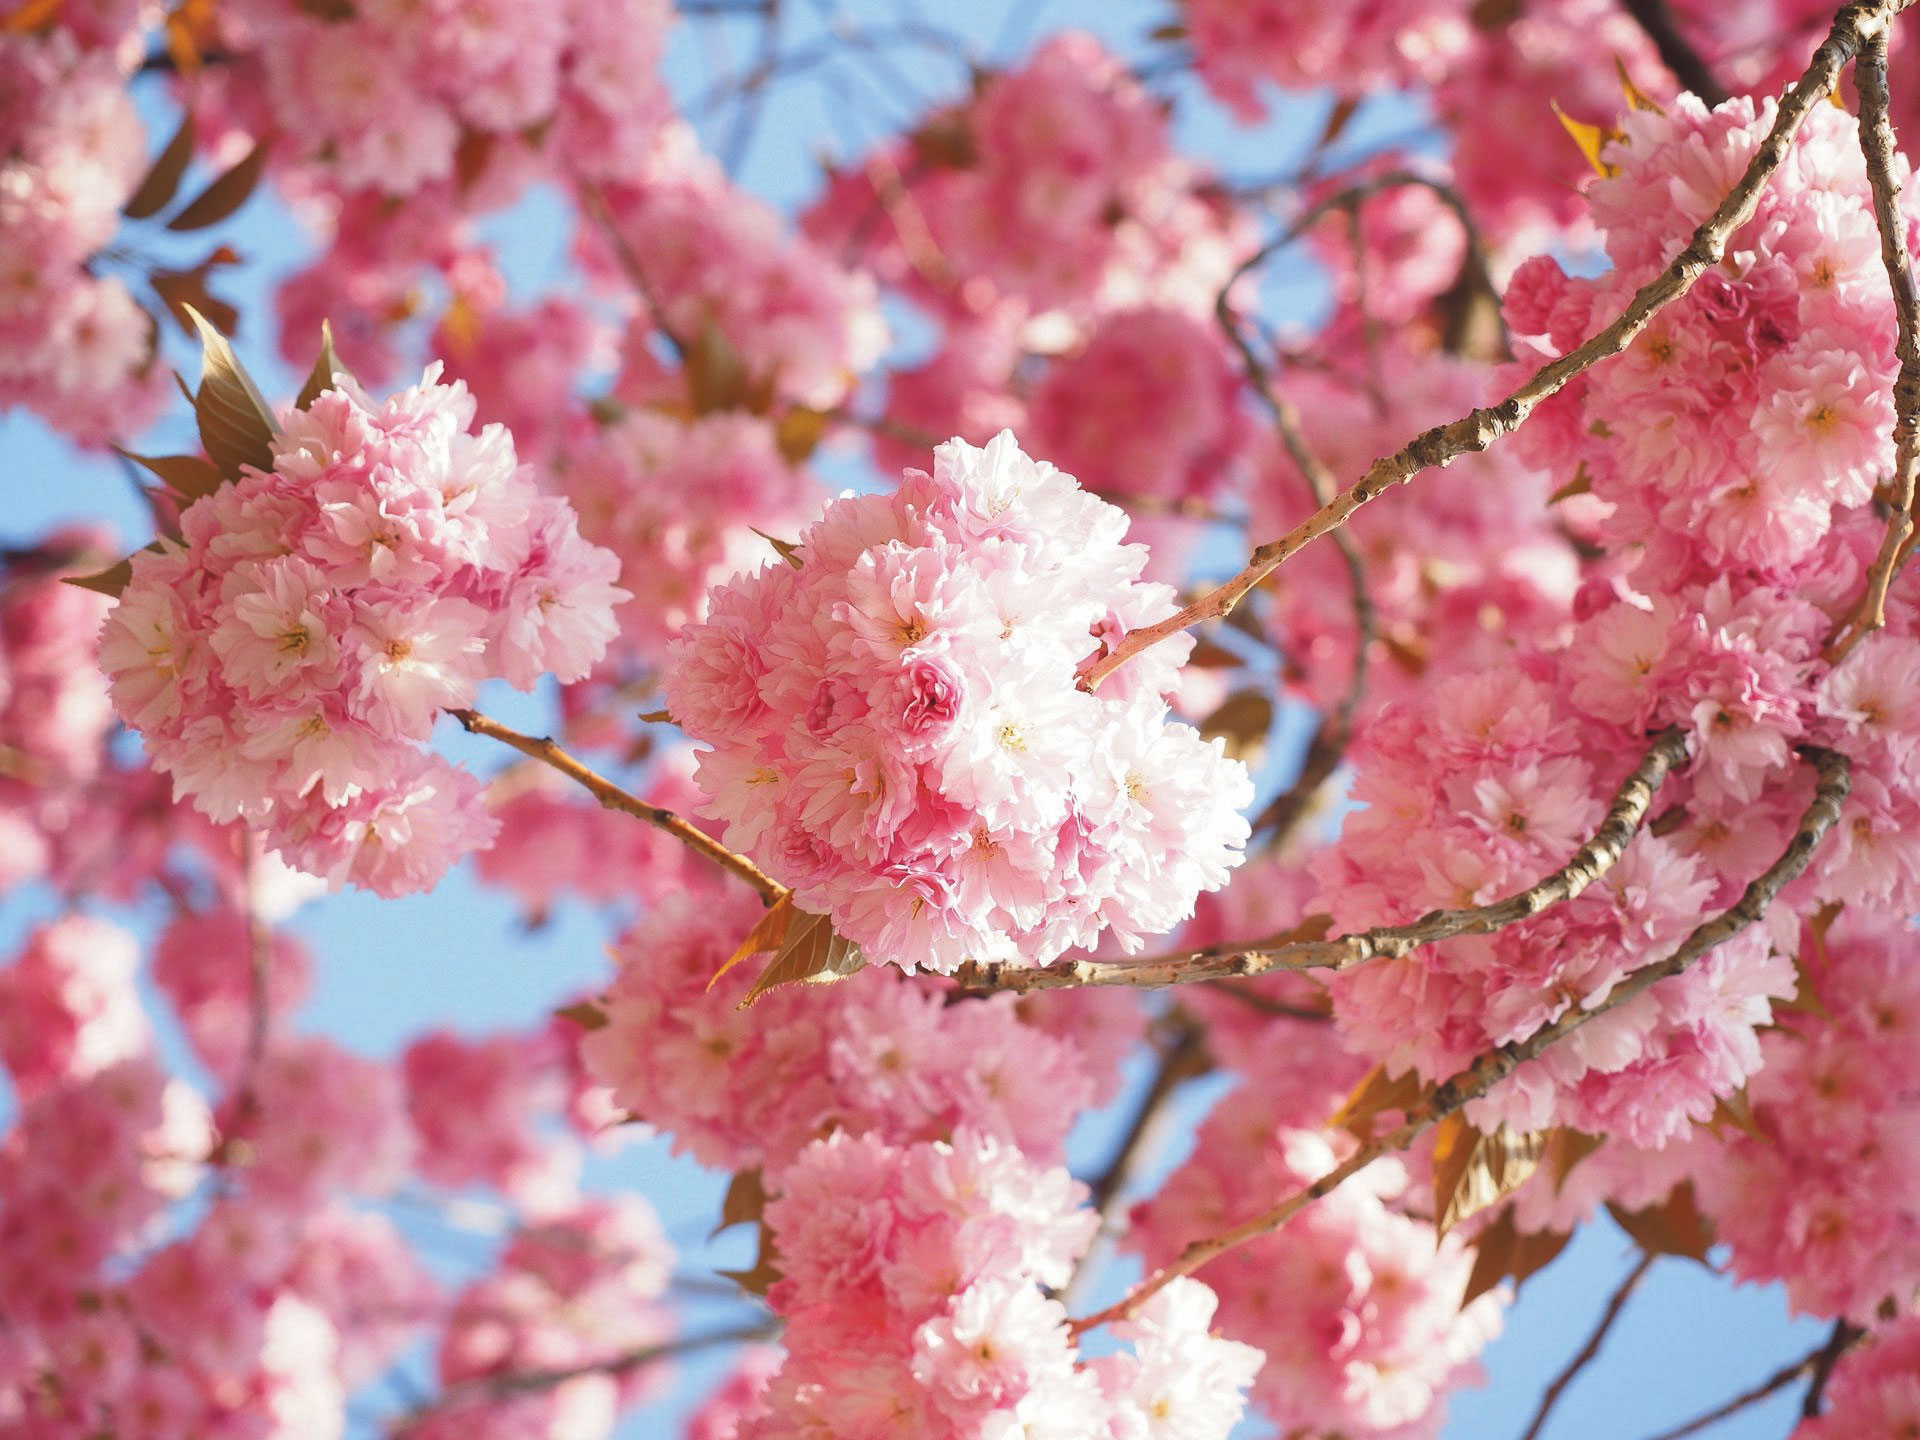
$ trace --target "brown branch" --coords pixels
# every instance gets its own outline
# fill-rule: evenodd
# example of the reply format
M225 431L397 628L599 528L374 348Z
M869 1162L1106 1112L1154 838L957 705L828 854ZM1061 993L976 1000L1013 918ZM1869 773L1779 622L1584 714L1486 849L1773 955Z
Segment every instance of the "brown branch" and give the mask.
M1640 827L1665 776L1687 758L1685 735L1675 726L1660 732L1619 788L1603 822L1565 864L1529 888L1492 904L1430 913L1409 924L1383 927L1325 940L1303 940L1272 947L1225 945L1132 961L1080 960L1027 969L1006 961L962 964L954 979L965 988L1024 991L1094 985L1124 985L1149 988L1263 974L1271 971L1346 970L1376 958L1398 958L1421 946L1463 934L1491 934L1577 896L1615 864Z
M1537 1440L1554 1408L1566 1389L1596 1357L1611 1329L1657 1257L1654 1252L1644 1252L1613 1294L1596 1326L1580 1350L1546 1388L1535 1414L1521 1440Z
M1273 826L1269 844L1282 844L1322 786L1338 768L1351 738L1355 716L1364 697L1376 622L1363 560L1350 535L1342 529L1333 538L1347 572L1355 626L1355 650L1347 690L1337 707L1321 716L1293 784L1266 809L1260 820ZM1330 502L1338 482L1305 439L1298 410L1277 387L1268 368L1241 327L1228 299L1235 285L1249 267L1244 263L1215 297L1215 314L1219 325L1240 357L1247 380L1268 410L1281 443L1307 482L1316 506Z
M1828 1372L1846 1348L1857 1341L1861 1332L1855 1332L1852 1340L1836 1348L1836 1338L1851 1328L1843 1321L1837 1323L1835 1330L1822 1345L1799 1359L1788 1363L1762 1381L1719 1406L1669 1430L1661 1432L1648 1440L1684 1440L1770 1397L1811 1371L1818 1377L1818 1368L1824 1364ZM1816 1398L1811 1390L1809 1398Z
M1183 1082L1207 1073L1212 1063L1205 1046L1203 1031L1191 1021L1175 1012L1176 1034L1161 1050L1158 1066L1107 1166L1088 1183L1089 1203L1099 1216L1100 1226L1061 1297L1067 1305L1099 1267L1094 1261L1096 1252L1111 1232L1117 1204L1144 1151L1164 1127L1167 1103Z
M1906 220L1900 206L1900 185L1893 167L1896 139L1888 114L1887 40L1884 32L1867 38L1854 70L1860 99L1858 134L1870 185L1883 263L1889 279L1897 320L1896 354L1900 364L1894 385L1896 462L1886 499L1889 512L1885 537L1869 572L1864 593L1827 642L1826 659L1838 664L1866 637L1886 624L1885 606L1888 590L1913 545L1916 477L1920 475L1920 308L1906 238Z
M1836 1321L1827 1342L1814 1359L1808 1391L1804 1397L1801 1412L1802 1418L1810 1419L1818 1417L1822 1412L1825 1389L1839 1360L1866 1336L1866 1330L1842 1318Z
M1666 0L1620 0L1621 6L1653 43L1661 61L1685 90L1691 91L1711 108L1730 98L1710 66L1681 31Z
M1638 291L1615 320L1571 352L1544 365L1502 401L1425 432L1395 454L1376 460L1360 480L1288 533L1255 549L1243 571L1161 622L1130 631L1114 649L1082 666L1078 683L1088 691L1139 652L1202 621L1224 617L1260 581L1311 542L1340 527L1361 506L1428 469L1446 465L1463 454L1482 451L1523 424L1536 407L1595 364L1622 352L1660 311L1687 293L1699 276L1722 259L1729 237L1752 217L1765 184L1783 162L1793 139L1808 113L1832 91L1842 69L1870 36L1883 32L1890 18L1910 7L1916 0L1858 0L1843 8L1800 79L1781 96L1773 127L1757 148L1742 177L1669 264Z
M780 1327L775 1322L762 1323L682 1336L674 1340L621 1352L604 1360L560 1368L504 1372L472 1377L448 1386L440 1395L394 1422L393 1434L401 1435L436 1412L447 1411L469 1403L482 1403L554 1389L575 1379L598 1375L617 1377L670 1358L727 1345L751 1343L775 1338Z
M559 747L551 738L525 736L473 710L456 709L447 711L470 733L497 739L522 754L547 765L581 785L604 807L632 816L666 831L692 850L746 882L760 895L764 904L772 905L785 895L787 890L757 867L751 860L730 850L669 809L647 803L598 774Z
M1780 890L1804 871L1818 843L1837 820L1850 788L1850 767L1844 754L1804 746L1800 753L1815 766L1818 777L1815 793L1785 850L1769 868L1748 885L1734 906L1695 928L1677 948L1663 959L1635 970L1592 1007L1574 1006L1527 1038L1488 1051L1413 1106L1402 1125L1365 1143L1327 1174L1246 1221L1218 1235L1189 1243L1173 1261L1154 1272L1113 1305L1071 1323L1074 1333L1132 1316L1146 1300L1175 1279L1190 1275L1221 1255L1281 1228L1296 1215L1387 1154L1404 1150L1442 1119L1483 1096L1519 1068L1597 1018L1635 1000L1658 982L1682 973L1707 952L1759 920Z

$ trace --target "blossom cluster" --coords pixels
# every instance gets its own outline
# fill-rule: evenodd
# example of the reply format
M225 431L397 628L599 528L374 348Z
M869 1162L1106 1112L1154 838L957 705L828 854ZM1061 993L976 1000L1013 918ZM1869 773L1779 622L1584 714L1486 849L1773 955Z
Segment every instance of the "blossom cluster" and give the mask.
M1338 977L1333 986L1342 1031L1366 1054L1440 1080L1489 1047L1523 1038L1576 1005L1597 1006L1630 970L1668 953L1700 919L1728 906L1785 845L1812 787L1792 748L1808 739L1841 745L1854 760L1854 792L1832 842L1775 910L1775 930L1748 929L1682 975L1599 1017L1498 1090L1476 1114L1527 1130L1558 1122L1652 1147L1681 1137L1762 1066L1757 1032L1795 991L1793 909L1831 901L1908 913L1917 899L1911 783L1897 759L1913 747L1911 613L1897 596L1895 629L1829 673L1821 642L1858 591L1879 527L1864 510L1874 477L1889 461L1892 304L1868 283L1878 243L1849 120L1830 108L1810 116L1786 159L1791 182L1769 189L1718 269L1655 320L1618 362L1583 376L1518 437L1523 457L1593 494L1573 522L1606 559L1573 596L1570 627L1520 648L1506 665L1442 677L1416 707L1391 706L1357 738L1355 796L1367 804L1314 866L1337 924L1350 929L1513 894L1562 864L1590 833L1652 728L1678 723L1690 734L1691 764L1660 796L1672 823L1636 838L1622 860L1579 900L1487 937L1464 937ZM1616 268L1597 279L1570 279L1549 259L1522 265L1506 295L1523 362L1565 350L1602 322L1669 259L1668 223L1703 218L1735 179L1772 119L1769 108L1737 99L1711 112L1685 96L1670 111L1630 113L1591 201Z
M372 3L332 11L282 0L246 0L219 9L220 40L250 72L247 96L265 111L254 133L270 128L343 191L369 189L400 197L434 184L456 185L464 146L506 150L523 173L540 150L562 158L573 172L600 179L619 176L671 109L656 72L672 14L663 0L524 6L493 0L437 0L425 5Z
M672 647L666 685L672 712L690 735L709 744L698 775L730 846L759 858L806 911L830 916L839 932L878 960L947 973L968 958L1042 964L1109 931L1130 947L1184 919L1199 892L1222 885L1249 830L1238 810L1252 799L1246 770L1186 726L1168 723L1165 698L1185 646L1162 645L1091 693L1076 687L1076 668L1110 637L1172 612L1169 589L1136 581L1146 553L1122 543L1126 518L1002 434L981 450L956 440L937 449L933 474L909 471L894 495L840 499L801 537L796 566L778 561L715 592L710 615Z
M155 418L168 393L165 368L155 363L155 324L118 275L93 271L94 256L115 237L120 212L146 168L145 135L115 56L105 50L82 51L64 31L43 38L0 33L0 410L23 405L72 437L98 446Z
M472 406L462 386L439 384L431 367L422 383L378 404L346 380L284 417L269 472L250 467L185 509L180 538L134 556L131 578L103 633L101 655L121 717L143 733L154 766L173 775L176 793L218 821L244 819L299 869L389 895L429 887L457 857L489 840L494 830L473 777L421 749L440 709L469 705L482 678L501 677L524 690L545 672L576 680L586 674L611 638L617 558L581 540L566 502L539 494L516 462L511 437L495 426L471 434Z
M1018 1016L1011 994L955 1006L925 987L903 984L894 970L869 970L824 993L806 986L774 990L743 1012L738 1005L748 983L739 973L711 982L758 914L752 899L702 886L664 899L612 949L619 972L599 1003L604 1021L580 1042L585 1066L627 1113L673 1134L675 1146L712 1168L779 1171L813 1138L828 1131L877 1132L896 1142L936 1138L963 1128L1041 1159L1057 1159L1073 1116L1093 1100L1100 1052L1090 1033L1058 1037ZM1112 1029L1121 1052L1138 1036L1139 1016L1130 1008L1087 1017L1085 1031ZM1021 1102L1034 1092L1049 1096L1044 1107Z
M1084 1192L1062 1169L1043 1169L1009 1147L962 1130L951 1140L903 1146L842 1134L813 1142L784 1173L783 1187L766 1209L782 1272L767 1299L790 1323L787 1359L739 1430L739 1439L911 1436L918 1440L1005 1433L1069 1440L1159 1434L1157 1421L1176 1416L1182 1438L1224 1440L1241 1415L1244 1389L1260 1365L1259 1351L1209 1334L1215 1301L1204 1285L1188 1279L1169 1286L1115 1333L1134 1342L1134 1351L1082 1361L1069 1332L1065 1307L1038 1287L1064 1285L1098 1225L1097 1215L1076 1205Z

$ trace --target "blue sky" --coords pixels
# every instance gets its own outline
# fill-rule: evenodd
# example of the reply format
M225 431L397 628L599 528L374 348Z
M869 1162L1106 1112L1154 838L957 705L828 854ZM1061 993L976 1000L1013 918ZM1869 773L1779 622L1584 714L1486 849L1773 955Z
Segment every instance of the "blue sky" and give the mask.
M315 994L296 1022L368 1054L390 1054L420 1029L437 1024L476 1034L519 1024L604 977L607 917L564 903L542 929L528 934L505 898L478 887L463 871L430 895L392 903L352 892L311 905L293 923L317 957ZM1565 1398L1551 1435L1632 1437L1651 1433L1721 1401L1817 1343L1824 1327L1787 1322L1778 1290L1736 1289L1683 1260L1657 1264L1598 1363ZM903 42L866 59L826 61L772 89L740 175L746 185L786 208L807 198L823 155L847 158L966 84L965 67L926 47ZM1550 1270L1533 1281L1486 1360L1493 1386L1458 1397L1445 1435L1455 1440L1519 1435L1545 1382L1578 1346L1633 1255L1625 1237L1605 1223L1588 1229ZM1173 16L1171 6L1092 0L915 8L910 0L788 6L796 51L825 34L826 15L840 15L891 34L929 18L967 33L983 60L1015 59L1037 36L1071 25L1094 30L1124 55L1142 54L1147 33ZM145 517L118 465L72 452L27 417L0 420L0 541L22 541L65 519L106 517L130 544L144 538ZM1180 146L1238 177L1277 174L1318 135L1329 101L1311 96L1279 105L1270 123L1238 129L1183 76L1166 81ZM742 1262L738 1236L705 1246L723 1181L669 1158L659 1142L640 1142L590 1165L592 1184L639 1187L655 1202L690 1271ZM307 245L284 208L261 196L223 233L250 261L220 278L248 318L238 347L271 396L297 386L263 334L273 282L301 262ZM486 227L519 294L564 280L567 225L552 195L539 193ZM682 24L669 59L669 78L685 103L707 94L717 74L751 59L752 33L736 23ZM1291 255L1275 266L1262 291L1271 318L1309 324L1322 301L1311 264ZM483 1257L490 1241L464 1227L413 1217L405 1223L450 1271ZM1774 1440L1790 1429L1798 1398L1792 1390L1710 1433L1722 1440ZM1372 102L1345 133L1352 148L1420 123L1414 102ZM481 708L523 728L542 728L547 698L489 693ZM1077 1136L1072 1154L1084 1170L1097 1169L1114 1140L1111 1117L1092 1117ZM10 940L46 906L31 894L0 903L0 940ZM485 772L502 759L495 746L447 732L445 750ZM718 1357L690 1364L673 1411L682 1411L723 1365ZM730 144L733 111L724 107L695 115L716 150ZM191 444L183 406L146 444L153 451ZM144 99L156 146L172 128L158 86ZM655 1410L628 1428L631 1436L672 1434L674 1425ZM687 1323L697 1329L730 1307L709 1305ZM1202 1086L1188 1105L1195 1113L1219 1091ZM174 335L176 362L190 371L191 357Z

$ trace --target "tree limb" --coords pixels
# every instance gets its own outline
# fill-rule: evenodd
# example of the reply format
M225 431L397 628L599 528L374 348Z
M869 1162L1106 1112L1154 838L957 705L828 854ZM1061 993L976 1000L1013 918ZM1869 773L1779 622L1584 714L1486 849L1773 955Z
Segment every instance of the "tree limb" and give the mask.
M1643 1252L1637 1263L1615 1290L1595 1328L1583 1346L1546 1388L1533 1418L1521 1440L1537 1440L1554 1408L1566 1389L1596 1356L1627 1302L1658 1257L1654 1252Z
M1575 1006L1528 1037L1490 1050L1414 1105L1401 1125L1363 1144L1327 1174L1246 1221L1218 1235L1189 1243L1174 1260L1151 1274L1115 1304L1071 1323L1074 1333L1133 1316L1145 1301L1176 1279L1192 1274L1224 1253L1281 1228L1296 1215L1387 1154L1404 1150L1442 1119L1483 1096L1521 1066L1597 1018L1633 1001L1658 982L1682 973L1707 952L1759 920L1780 890L1805 870L1818 843L1837 820L1850 788L1850 766L1844 754L1805 746L1800 753L1815 766L1818 777L1815 793L1785 850L1768 869L1748 885L1735 905L1696 928L1665 958L1635 970L1592 1007Z
M1907 246L1905 218L1900 207L1900 186L1892 167L1896 141L1888 113L1887 39L1884 31L1867 39L1854 69L1860 98L1859 140L1872 193L1872 203L1896 314L1898 371L1894 386L1896 462L1886 499L1889 512L1886 535L1869 572L1863 595L1826 644L1826 657L1834 664L1845 658L1861 640L1886 624L1885 603L1889 587L1913 545L1916 477L1920 475L1920 305Z
M1615 864L1640 827L1666 774L1686 760L1686 736L1675 726L1656 734L1646 752L1622 783L1601 825L1565 864L1529 888L1492 904L1430 913L1409 924L1379 927L1326 940L1303 940L1270 948L1224 945L1149 959L1108 961L1087 959L1026 968L1004 961L962 964L953 977L963 988L1025 991L1095 985L1124 985L1148 988L1262 974L1277 970L1349 969L1376 958L1397 958L1421 946L1463 934L1490 934L1577 896Z
M1425 432L1395 454L1376 460L1360 480L1284 535L1255 549L1243 571L1160 622L1129 631L1115 648L1082 666L1078 684L1089 691L1139 652L1206 619L1225 617L1255 585L1306 545L1341 526L1361 506L1428 469L1443 466L1465 453L1482 451L1523 424L1535 408L1593 365L1622 352L1660 311L1687 293L1699 276L1722 259L1729 237L1753 216L1766 183L1785 160L1794 136L1810 111L1832 91L1844 67L1872 35L1883 33L1890 18L1910 7L1916 0L1858 0L1843 8L1800 79L1782 95L1773 125L1758 147L1741 178L1668 266L1639 290L1615 320L1571 352L1544 365L1502 401Z
M448 711L468 732L498 740L522 754L547 765L581 785L605 808L628 814L668 832L687 847L748 883L769 906L787 894L785 888L766 874L749 859L730 850L669 809L647 803L598 774L557 745L551 738L527 736L473 710L453 709Z

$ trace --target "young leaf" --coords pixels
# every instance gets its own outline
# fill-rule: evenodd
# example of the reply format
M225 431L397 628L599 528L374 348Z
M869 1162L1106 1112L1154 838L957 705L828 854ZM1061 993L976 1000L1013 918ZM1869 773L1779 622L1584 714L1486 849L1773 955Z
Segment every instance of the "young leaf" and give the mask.
M804 562L801 556L801 548L797 544L780 539L750 526L754 533L769 543L784 561L795 569L802 568Z
M1433 1159L1436 1229L1442 1236L1465 1219L1504 1198L1526 1180L1536 1168L1546 1145L1545 1133L1512 1134L1503 1126L1485 1135L1470 1126L1461 1112L1446 1116L1437 1129Z
M585 999L556 1009L553 1014L571 1022L584 1031L594 1031L605 1027L607 1023L606 1013L595 1000Z
M1566 114L1555 101L1551 103L1554 113L1596 173L1603 177L1610 177L1618 173L1618 167L1602 159L1600 154L1607 143L1625 138L1616 128L1598 126L1575 120Z
M130 219L144 219L158 212L172 200L193 154L195 138L195 125L192 111L185 111L176 131L123 207L122 214Z
M335 387L335 376L346 373L335 352L329 321L322 320L322 347L295 401L295 408L305 412L320 394Z
M728 972L750 956L766 951L776 951L782 946L796 913L789 894L783 896L772 906L768 908L726 962L721 965L708 982L708 991Z
M0 21L0 33L24 35L34 34L52 25L63 8L65 0L27 0L20 8Z
M203 446L211 461L227 479L237 479L243 465L272 470L271 441L279 428L270 408L224 338L200 313L187 307L202 343L202 371L193 402Z
M776 427L777 445L783 457L790 464L800 465L812 455L827 431L831 418L830 412L802 407L787 410L780 418Z
M762 1217L767 1197L760 1168L739 1170L732 1178L723 1198L719 1222L709 1236L710 1239L733 1226L758 1222Z
M1227 755L1250 763L1264 746L1270 732L1275 712L1272 699L1257 690L1248 689L1232 694L1210 715L1203 720L1199 728L1203 739L1223 738Z
M1610 1202L1607 1207L1614 1220L1648 1254L1678 1256L1706 1264L1713 1239L1712 1225L1699 1212L1690 1181L1682 1182L1658 1205L1635 1211L1628 1211Z
M739 1008L746 1009L766 992L779 986L796 983L827 983L848 977L864 967L867 961L857 946L836 933L827 917L794 911L793 921L774 960L760 975Z
M1614 58L1620 86L1630 108L1665 116L1664 107L1640 90L1634 83L1629 75L1623 60L1616 54Z
M190 502L210 494L226 481L212 463L198 456L170 456L154 457L140 456L115 445L116 451L125 459L144 468L159 478L176 494Z
M1374 1118L1386 1110L1406 1111L1418 1100L1424 1089L1416 1071L1410 1070L1398 1077L1389 1077L1383 1065L1376 1067L1363 1079L1329 1121L1329 1128L1345 1128L1362 1140L1369 1138Z
M761 1225L755 1263L749 1270L720 1270L717 1274L734 1281L748 1294L764 1297L771 1285L782 1276L777 1264L778 1256L767 1230Z
M1475 1264L1462 1298L1462 1309L1510 1278L1517 1287L1526 1279L1546 1266L1564 1249L1571 1237L1569 1233L1545 1231L1528 1234L1518 1231L1513 1218L1513 1208L1509 1206L1483 1230L1474 1244L1476 1255Z
M262 136L242 159L214 180L167 223L167 229L175 231L193 231L217 223L238 210L251 195L262 175L271 144L271 136Z
M122 560L105 570L88 575L64 577L63 582L117 599L131 580L131 559Z
M709 319L685 346L684 365L690 403L696 415L739 408L747 397L749 381L742 358L724 332Z
M189 272L160 270L150 273L149 281L155 293L166 305L181 330L191 336L197 332L190 313L196 311L203 315L223 334L230 335L237 327L239 316L236 307L212 295L207 288L207 268L203 265Z

